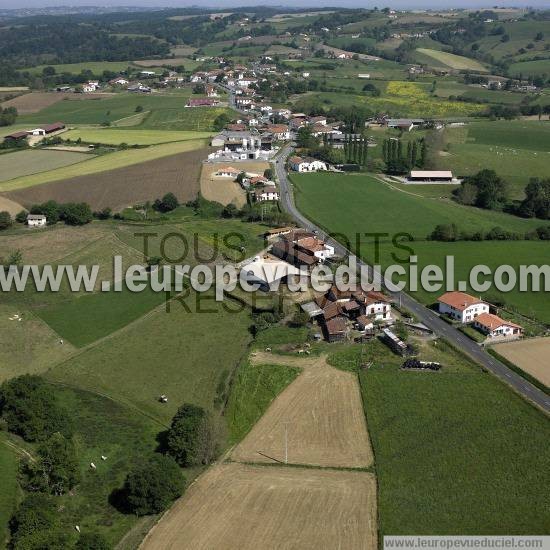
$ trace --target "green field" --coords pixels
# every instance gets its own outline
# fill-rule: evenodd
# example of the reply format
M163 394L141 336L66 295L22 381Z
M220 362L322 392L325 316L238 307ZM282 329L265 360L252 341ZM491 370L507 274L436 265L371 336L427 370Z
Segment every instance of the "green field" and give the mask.
M121 487L126 474L132 466L142 462L147 455L153 452L156 446L156 435L162 430L162 426L139 413L111 400L89 392L55 386L54 390L60 401L72 414L76 432L75 436L82 474L82 479L74 495L64 495L61 499L65 508L63 512L64 521L69 526L80 525L82 531L91 530L102 532L107 539L113 545L139 521L135 516L120 513L109 502L109 497L112 491ZM96 470L90 470L90 461L98 465ZM106 461L101 460L100 455L108 456Z
M0 492L0 546L5 548L7 539L9 532L8 523L15 507L18 493L17 477L18 471L18 461L12 448L8 446L8 436L5 434L0 434L0 484L2 488Z
M207 138L212 134L208 132L170 131L155 130L106 128L90 127L80 127L63 134L64 139L76 140L80 139L84 142L89 143L98 143L110 145L119 145L123 143L130 145L151 145L179 141Z
M381 238L380 257L376 258L376 250L372 237L366 237L363 233L382 232L392 235L403 231L413 236L414 242L408 243L418 258L419 269L427 265L433 264L445 267L444 255L454 255L456 280L467 280L466 276L471 267L478 264L487 265L493 269L503 264L517 265L546 264L550 246L547 241L496 241L443 243L424 240L437 224L447 224L456 223L460 229L475 230L487 230L499 225L511 231L524 232L544 224L543 220L526 220L506 214L462 206L447 199L443 200L412 195L390 187L372 177L317 174L294 176L297 203L304 214L328 230L348 236L353 247L357 233L361 236L358 252L371 263L393 264L392 253L402 260L406 260L409 254L394 247L387 238ZM534 316L546 323L550 323L550 301L544 294L521 292L517 289L503 295L492 290L487 300L497 296L504 299L505 303L527 315ZM430 293L418 290L417 298L430 305L442 291ZM333 192L336 186L339 193Z
M476 60L446 52L425 48L419 48L415 51L419 53L422 59L427 58L428 63L431 63L433 66L458 70L469 70L483 72L488 72L485 66Z
M438 373L402 372L397 369L395 357L386 352L386 358L377 359L375 366L359 373L371 440L374 448L379 494L379 535L418 535L545 534L550 530L550 520L545 511L550 507L550 495L545 489L550 481L550 457L546 451L550 430L547 418L490 375L464 361L461 368L445 369L452 353L440 358L444 368Z
M233 313L225 311L221 304L216 304L210 295L192 293L180 303L174 300L170 311L157 310L72 359L50 370L47 375L50 380L66 383L88 390L95 391L137 408L155 419L167 423L182 402L191 402L212 409L223 374L224 380L240 360L250 340L248 329L250 322L247 312ZM170 399L166 404L159 403L158 396L165 393Z
M18 123L42 124L48 122L60 120L66 124L101 124L105 122L113 123L118 120L135 114L137 106L142 107L144 111L161 110L166 109L183 111L192 90L181 90L176 93L141 94L121 93L105 97L107 98L82 101L60 101L34 114L23 115L18 118Z
M23 150L0 156L0 182L4 182L13 179L55 170L61 168L93 159L95 157L87 153L62 151L34 150Z
M17 178L0 184L0 192L20 189L54 181L111 170L176 154L201 148L206 145L206 140L189 140L182 142L177 142L153 146L143 149L129 149L102 155L87 161L83 164L68 166L40 174ZM67 154L73 155L73 152Z
M236 443L243 438L260 418L280 392L298 376L299 369L291 367L276 365L252 365L247 361L243 361L239 367L232 388L227 410L225 414L229 427L230 443Z
M531 177L545 177L548 171L547 167L550 154L550 122L546 121L494 121L472 122L461 128L449 128L445 131L446 151L443 156L437 156L435 162L438 168L451 169L459 176L473 174L484 168L493 169L511 184L514 198L523 199L523 190Z
M531 76L550 75L550 59L541 59L543 60L523 61L511 64L509 68L509 73L512 75L521 75L524 77Z

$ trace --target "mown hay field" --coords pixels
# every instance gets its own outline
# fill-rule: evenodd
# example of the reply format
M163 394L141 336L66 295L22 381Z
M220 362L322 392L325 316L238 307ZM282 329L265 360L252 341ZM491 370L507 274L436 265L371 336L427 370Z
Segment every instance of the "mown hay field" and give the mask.
M291 464L304 464L329 467L366 468L372 464L373 458L356 377L353 373L344 372L328 365L324 356L303 358L287 357L258 352L251 360L257 364L280 364L304 369L302 373L279 395L241 443L233 451L231 459L242 462L274 463L287 461ZM285 448L285 425L287 444ZM284 450L288 449L288 458Z
M469 70L483 72L487 72L487 68L482 64L476 60L462 56L442 51L425 48L417 48L417 52L431 60L433 65L440 67L446 67L457 70Z
M543 338L529 339L500 344L494 348L498 353L524 371L538 380L547 387L550 387L550 362L548 359L550 355L550 338Z
M94 209L109 207L115 211L149 200L159 198L169 192L174 193L182 203L195 198L199 189L199 176L202 159L208 154L203 148L195 150L120 168L35 186L8 193L8 197L27 206L52 199L61 202L87 202Z
M0 183L21 177L46 172L93 159L94 155L86 153L63 151L35 150L24 150L8 154L0 155Z
M79 127L64 133L63 139L77 140L79 139L87 143L113 145L119 145L123 143L130 145L151 145L172 142L199 139L205 139L211 136L211 132L178 131L171 131L135 129L102 128L94 127Z
M298 548L308 550L323 548L351 548L359 550L375 550L377 537L376 502L376 483L373 474L362 472L258 466L231 463L214 466L196 481L166 514L147 536L140 548L144 550L176 549L202 550L265 549Z

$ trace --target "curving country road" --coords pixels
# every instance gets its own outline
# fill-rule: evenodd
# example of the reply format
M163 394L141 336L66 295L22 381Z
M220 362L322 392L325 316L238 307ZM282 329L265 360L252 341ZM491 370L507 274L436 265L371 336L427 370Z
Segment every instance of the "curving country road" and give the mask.
M404 292L390 292L393 298L400 301L403 306L414 314L416 318L430 328L437 335L446 339L478 363L511 387L518 393L546 412L550 414L550 397L489 354L482 348L458 330L444 321L435 313ZM288 145L280 152L274 162L280 189L280 200L284 210L292 216L299 225L311 231L315 231L335 248L336 253L340 255L352 254L345 247L330 237L320 228L299 212L295 205L294 200L292 185L288 178L285 165L288 157L292 151L292 146ZM371 279L373 275L379 279L382 276L357 258L357 266L367 268Z

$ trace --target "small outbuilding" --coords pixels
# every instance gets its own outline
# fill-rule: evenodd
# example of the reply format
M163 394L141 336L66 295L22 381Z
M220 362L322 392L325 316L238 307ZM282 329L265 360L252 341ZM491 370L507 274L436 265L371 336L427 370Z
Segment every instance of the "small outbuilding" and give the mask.
M30 227L44 227L47 223L47 219L45 215L37 214L29 214L27 217L27 225Z

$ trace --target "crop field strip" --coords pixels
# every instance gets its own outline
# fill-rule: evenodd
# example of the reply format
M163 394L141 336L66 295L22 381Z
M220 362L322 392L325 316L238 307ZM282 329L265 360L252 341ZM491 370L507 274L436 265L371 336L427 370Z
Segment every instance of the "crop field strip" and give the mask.
M206 154L205 149L199 149L177 154L124 167L43 184L8 193L8 197L27 206L52 199L61 202L87 202L94 209L109 207L116 211L145 201L161 197L168 192L174 193L182 203L194 199L199 189L199 181L200 163Z
M270 364L270 368L298 368L304 370L274 400L251 430L230 454L231 463L213 465L163 517L147 536L141 547L145 550L163 548L266 548L280 548L281 540L293 540L292 544L302 548L337 547L375 549L377 537L376 498L376 482L373 473L351 470L370 466L373 460L356 375L338 370L327 364L324 356L303 358L256 352L250 358L252 364L247 369L251 376L254 369L262 369L264 364ZM285 426L288 431L288 464L324 466L320 468L285 467L284 436ZM337 472L331 468L350 468Z
M143 163L176 155L180 153L192 152L204 148L207 144L206 140L186 140L188 141L170 143L152 146L142 149L129 149L98 156L78 165L72 165L42 173L13 179L0 184L0 193L30 188L52 182L57 182L61 180L120 169ZM12 153L16 155L21 153Z
M0 155L0 183L19 178L50 171L94 159L94 155L86 153L63 151L33 150L24 150L8 154Z

